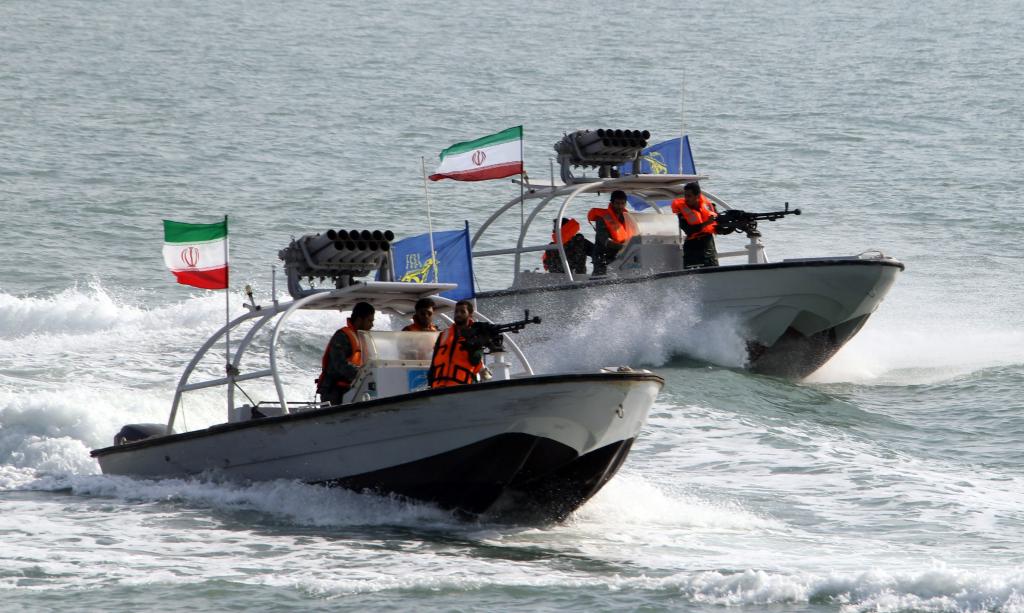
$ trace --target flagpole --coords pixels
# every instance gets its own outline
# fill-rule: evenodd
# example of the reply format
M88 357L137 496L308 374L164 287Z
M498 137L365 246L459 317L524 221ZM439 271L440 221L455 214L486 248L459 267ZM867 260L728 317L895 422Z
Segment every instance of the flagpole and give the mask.
M524 152L524 141L522 131L520 129L520 158L521 170L520 185L521 189L520 202L521 220L520 235L522 231L525 224L524 207L525 185L526 178Z
M224 215L224 228L225 232L224 245L225 277L225 343L226 365L226 376L228 380L227 398L226 399L230 420L230 412L232 408L233 390L231 381L233 368L231 363L230 344L230 302L229 289L230 267L228 259L228 214Z
M683 70L680 97L680 128L681 130L679 148L679 174L683 174L684 164L683 158L684 154L685 124L685 116L684 112L685 108L684 104L685 94L685 66Z
M230 282L231 268L227 261L227 215L224 215L224 354L227 365L227 376L230 377L231 373L231 301Z
M434 272L434 282L438 284L438 274L437 263L432 226L432 222L427 179L427 175L425 167L425 158L421 155L421 163L423 178L424 191L427 214L429 242L430 246L432 267Z

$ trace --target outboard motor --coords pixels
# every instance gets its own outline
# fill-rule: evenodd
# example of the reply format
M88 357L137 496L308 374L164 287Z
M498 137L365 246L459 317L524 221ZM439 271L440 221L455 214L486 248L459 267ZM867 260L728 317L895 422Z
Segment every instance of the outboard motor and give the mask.
M132 424L126 425L114 436L114 445L117 446L135 442L154 437L162 436L167 434L167 424ZM172 430L171 434L175 433Z

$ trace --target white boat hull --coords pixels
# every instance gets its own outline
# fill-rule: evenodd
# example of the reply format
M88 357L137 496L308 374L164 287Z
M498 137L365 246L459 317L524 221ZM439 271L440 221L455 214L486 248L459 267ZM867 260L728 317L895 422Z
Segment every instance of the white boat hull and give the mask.
M525 378L423 392L282 416L214 426L205 430L159 437L93 451L104 473L156 478L190 476L212 471L233 479L248 480L292 479L397 494L476 514L501 506L557 519L565 516L592 495L615 473L639 432L663 382L655 375L637 372L566 375Z
M493 319L520 318L525 307L545 318L545 325L524 331L520 343L529 348L531 341L543 340L551 330L573 330L579 323L602 315L612 305L649 304L641 314L654 328L675 329L705 325L710 321L731 325L746 343L747 367L759 373L801 378L819 368L855 334L883 300L904 265L893 259L863 259L854 257L786 261L774 263L694 269L641 276L600 279L481 293L477 296L479 307ZM690 316L682 317L677 309L665 308L665 300L682 304ZM690 355L706 358L697 351ZM548 275L553 279L565 277Z

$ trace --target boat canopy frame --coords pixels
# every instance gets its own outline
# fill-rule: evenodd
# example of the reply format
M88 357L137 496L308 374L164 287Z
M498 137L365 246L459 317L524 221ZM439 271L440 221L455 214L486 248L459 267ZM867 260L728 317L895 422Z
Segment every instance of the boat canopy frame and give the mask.
M368 301L380 312L405 318L414 313L416 300L429 297L437 303L437 313L449 321L448 312L453 311L456 301L437 294L456 288L457 284L443 283L419 283L376 281L359 281L344 288L317 290L313 293L295 300L279 302L274 298L271 305L253 307L246 305L249 311L228 322L212 334L197 351L185 368L177 384L166 429L167 435L172 433L184 392L227 385L227 404L229 415L234 405L235 386L238 382L268 377L272 378L279 405L282 411L291 414L278 367L277 348L285 322L298 310L349 310L359 301ZM253 319L257 320L239 342L226 369L226 376L190 383L190 377L209 352L228 332ZM273 328L268 354L268 367L242 374L239 369L244 355L259 332L274 319L278 319ZM526 356L512 338L505 333L506 346L516 357L527 376L535 374ZM473 318L490 322L486 314L475 312Z
M504 255L514 255L513 286L517 283L520 273L522 253L556 251L569 281L576 282L568 261L563 242L557 240L555 244L524 245L527 234L536 217L557 198L564 197L554 220L563 219L568 206L580 195L605 193L620 190L644 200L659 214L667 214L655 201L682 197L686 183L707 179L708 175L694 174L653 174L649 175L632 175L616 178L579 180L573 184L553 183L548 184L524 183L525 190L521 195L513 198L490 215L475 232L471 240L471 249L475 247L493 223L515 206L528 200L540 200L522 224L515 247L509 248L473 251L473 257L484 257ZM732 208L720 198L702 189L703 194L715 204L726 210ZM748 249L741 252L720 254L721 256L747 255Z

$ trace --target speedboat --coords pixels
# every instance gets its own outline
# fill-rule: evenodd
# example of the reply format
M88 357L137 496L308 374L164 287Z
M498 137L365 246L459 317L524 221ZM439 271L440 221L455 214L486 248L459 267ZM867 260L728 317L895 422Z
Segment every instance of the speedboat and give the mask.
M340 241L325 241L322 235L306 235L282 251L293 299L263 305L247 304L248 311L223 326L200 347L180 377L166 424L130 424L121 429L111 446L91 451L105 474L166 478L205 475L248 481L286 479L400 496L467 514L534 520L561 520L598 491L619 470L643 424L664 380L651 372L621 367L586 372L538 375L506 331L492 343L485 361L492 378L475 384L431 389L425 385L437 332L359 331L364 362L342 404L331 406L312 400L288 400L283 372L279 346L289 323L312 311L348 311L359 301L371 302L379 312L407 320L419 298L434 298L440 316L450 321L454 302L437 294L456 288L454 284L356 280L354 274L387 264L387 243L382 241L371 250ZM207 388L224 388L227 404L227 421L199 430L175 432L183 394ZM241 335L224 375L195 381L204 361L223 359L222 342L231 331ZM260 382L272 392L269 399L239 401L234 390ZM335 288L304 288L301 277L325 276L335 282ZM258 358L255 346L265 347L266 355ZM478 311L477 321L489 319ZM305 372L302 381L313 381Z
M476 293L479 306L496 317L507 317L530 305L543 307L555 329L579 330L579 323L594 317L594 305L627 304L646 299L663 306L667 300L683 306L690 316L681 318L676 310L651 308L642 313L648 326L685 333L684 326L726 325L743 339L746 352L744 366L758 373L801 379L818 369L862 328L881 303L905 265L873 249L855 254L769 261L757 222L799 213L799 208L755 214L738 211L714 194L702 191L720 210L739 222L734 229L748 238L742 249L719 253L720 266L685 269L682 256L683 237L674 214L659 202L683 197L683 186L695 180L706 186L706 174L668 174L661 165L661 174L620 174L618 168L628 162L638 171L648 132L631 143L599 138L596 132L581 130L567 135L555 145L561 169L560 182L553 174L549 183L523 182L521 194L496 209L477 229L472 238L474 259L513 255L510 286ZM606 194L619 189L647 204L650 210L626 212L626 223L633 235L602 276L572 273L562 242L530 242L530 232L541 213L556 211L553 222L581 212L577 208L585 195ZM524 256L537 259L542 251L559 258L562 272L545 272L524 262ZM517 218L496 224L505 231L515 223L519 230L513 246L503 243L507 234L495 238L487 231L507 214ZM543 329L524 333L524 347L545 339ZM572 168L598 167L598 177L576 177ZM544 236L558 228L543 227Z

